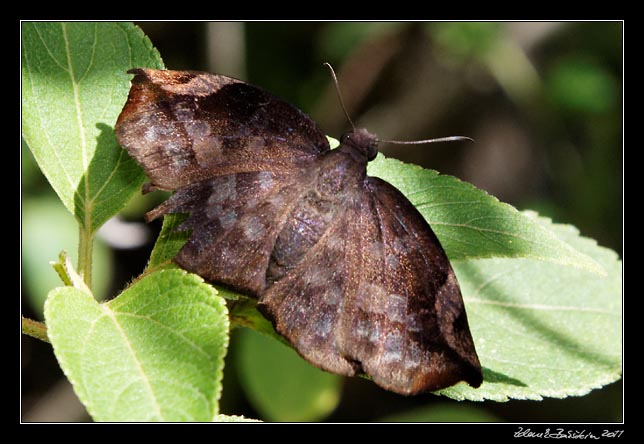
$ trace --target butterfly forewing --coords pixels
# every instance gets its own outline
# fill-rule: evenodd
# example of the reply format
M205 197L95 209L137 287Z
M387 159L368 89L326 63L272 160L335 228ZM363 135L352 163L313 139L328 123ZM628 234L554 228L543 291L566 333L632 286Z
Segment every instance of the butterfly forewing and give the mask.
M328 141L314 122L300 110L260 88L226 76L190 71L172 71L136 69L131 71L135 75L127 102L117 121L116 131L119 142L142 166L155 187L172 190L218 175L254 171L272 171L288 169L304 162L310 162L329 149Z

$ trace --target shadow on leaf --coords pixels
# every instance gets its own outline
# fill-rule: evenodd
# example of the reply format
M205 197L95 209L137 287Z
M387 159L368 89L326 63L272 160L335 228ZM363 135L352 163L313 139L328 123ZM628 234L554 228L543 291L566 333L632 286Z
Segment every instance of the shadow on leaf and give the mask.
M113 127L99 121L96 125L100 132L96 139L96 147L87 167L76 188L74 195L74 214L81 227L94 233L108 220L120 211L135 193L139 191L145 177L141 169L131 157L118 145Z
M521 387L525 387L529 386L520 380L511 377L499 372L494 371L486 367L482 367L483 374L483 378L485 382L490 383L499 383L517 386Z
M554 328L539 316L540 311L528 309L517 309L516 297L507 293L507 289L496 281L490 281L490 276L480 272L475 262L463 263L458 266L459 275L471 282L475 288L485 288L485 294L495 294L493 302L498 310L503 310L526 327L528 331L534 332L533 337L537 339L546 339L552 350L554 357L559 354L568 355L591 364L601 366L611 370L614 366L614 362L605 354L592 349L582 336L573 336L561 329ZM488 373L484 375L484 380L488 381ZM530 349L525 352L530 353Z

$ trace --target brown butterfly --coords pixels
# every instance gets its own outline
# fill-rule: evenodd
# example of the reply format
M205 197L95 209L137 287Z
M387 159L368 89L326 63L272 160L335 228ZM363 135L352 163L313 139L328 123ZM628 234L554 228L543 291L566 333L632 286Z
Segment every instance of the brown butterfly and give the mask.
M226 76L190 71L135 69L130 94L116 125L117 140L144 169L152 184L147 189L176 190L170 198L145 216L148 221L169 213L190 213L180 230L191 230L190 238L174 259L178 265L212 283L225 285L258 299L258 308L307 361L320 368L341 375L367 374L381 387L404 395L446 388L462 380L477 388L482 382L481 368L470 332L459 286L446 254L427 222L401 192L380 178L366 176L366 164L377 156L377 137L360 128L343 135L338 148L331 151L325 135L311 119L295 107L260 88Z

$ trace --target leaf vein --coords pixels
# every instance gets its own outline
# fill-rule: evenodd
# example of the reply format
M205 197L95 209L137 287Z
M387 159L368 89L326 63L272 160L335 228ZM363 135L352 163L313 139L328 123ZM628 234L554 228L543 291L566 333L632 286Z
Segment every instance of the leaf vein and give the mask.
M80 94L77 81L75 77L67 33L67 27L65 23L61 23L62 30L66 53L67 57L68 69L73 91L76 114L79 130L79 135L81 147L81 154L83 166L83 171L87 174L89 160L88 157L85 130L83 120L82 109L80 101ZM90 197L89 181L84 174L84 195L81 201L86 205ZM85 229L91 228L91 209L86 208L84 212L83 223Z
M497 306L507 308L512 308L547 311L570 311L582 313L595 313L621 317L621 314L598 308L569 306L562 306L532 303L517 303L502 301L497 301L475 297L469 297L464 299L469 303Z
M539 242L535 240L527 238L519 234L512 233L512 232L494 229L475 226L471 226L466 223L457 223L435 222L431 222L432 225L448 226L458 228L464 228L476 231L490 233L505 236L517 238L529 243L542 246L548 247L550 244L543 242Z
M94 60L95 56L98 37L98 23L94 23L94 36L93 43L91 47L91 53L89 62L85 71L78 79L79 85L89 73L94 64Z
M114 167L107 178L103 183L100 188L96 191L91 199L90 198L89 204L93 207L103 202L96 199L101 195L101 194L108 186L115 176L121 164L125 151L122 149L120 149L119 157ZM114 194L117 194L125 190L121 189ZM113 199L113 195L107 198L109 200Z
M158 400L156 398L153 388L150 383L149 377L143 368L136 353L132 347L129 338L123 330L114 313L106 305L101 305L101 306L106 316L112 321L123 341L128 351L131 355L136 368L141 376L141 380L149 394L153 405L159 418L163 418Z
M181 331L170 328L165 324L149 316L135 314L133 313L117 312L119 316L135 318L136 319L143 319L149 321L169 332L177 336L193 349L205 357L210 360L211 357L209 353L204 349L185 336ZM171 307L166 310L160 310L155 313L161 313L172 309L175 307Z
M470 201L459 201L437 202L416 202L414 203L417 208L427 208L425 209L440 207L440 206L459 205L475 205L475 204L483 206L485 203L480 200L474 200Z
M46 131L42 131L42 133L46 139L48 144L51 148L51 150L59 165L60 170L63 171L65 177L69 185L71 190L75 190L75 185L65 166L66 164L61 160L53 142L51 141L49 133ZM34 29L38 37L54 62L60 66L65 71L67 71L64 66L60 65L47 46L41 35L38 27L34 26ZM33 71L30 61L27 49L23 48L26 62L28 67L27 71L31 80L31 74ZM41 113L37 113L37 116L40 128L45 128L46 126L43 122L43 118ZM38 98L39 96L34 88L34 82L30 81L30 88L34 98ZM29 138L23 135L32 151L38 151L33 143L29 142ZM36 99L36 103L40 100Z
M507 274L513 273L520 268L520 265L515 265L514 267L509 269L505 269L500 272L496 273L491 276L477 287L470 298L473 300L484 300L477 297L483 289Z
M34 25L34 29L43 46L51 58L54 63L60 67L63 71L67 72L68 70L65 66L58 61L58 60L50 50L49 47L46 42L43 38L40 32L39 27L35 26Z

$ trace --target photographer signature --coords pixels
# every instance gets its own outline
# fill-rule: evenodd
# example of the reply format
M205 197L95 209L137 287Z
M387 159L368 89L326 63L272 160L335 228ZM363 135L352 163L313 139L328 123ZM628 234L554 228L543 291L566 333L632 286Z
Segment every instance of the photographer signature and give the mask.
M595 434L598 432L592 432L584 430L568 430L561 428L554 429L552 430L548 428L543 431L533 431L529 428L519 427L517 431L513 434L515 438L534 438L557 439L590 439L613 438L619 438L623 434L623 430L604 430L599 434Z

